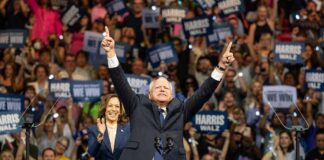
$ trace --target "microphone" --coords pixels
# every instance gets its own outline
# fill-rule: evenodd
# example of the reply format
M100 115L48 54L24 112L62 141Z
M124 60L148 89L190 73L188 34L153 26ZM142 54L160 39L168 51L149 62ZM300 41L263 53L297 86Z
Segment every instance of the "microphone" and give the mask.
M162 146L161 139L160 137L155 137L154 141L155 139L155 141L154 145L156 150L157 150L160 155L162 155L161 150L162 150Z
M174 142L173 138L169 137L167 137L166 151L165 154L169 153L174 147Z
M298 111L301 114L299 114L301 118L302 118L306 125L306 127L300 126L295 126L289 127L284 124L279 117L276 112L274 108L268 100L268 103L267 103L273 111L275 115L281 124L285 129L289 130L304 131L309 129L310 127L310 126L305 118L301 112L298 107L295 103L296 102L291 102L297 107L295 107ZM296 116L293 117L297 117L297 115L295 112Z
M44 117L42 121L38 124L36 125L31 126L33 127L37 127L43 124L44 124L46 119L53 109L58 102L61 98L58 98L55 102L51 107L50 109Z
M27 112L36 98L38 96L36 95L31 99L29 104L20 117L19 120L20 121Z

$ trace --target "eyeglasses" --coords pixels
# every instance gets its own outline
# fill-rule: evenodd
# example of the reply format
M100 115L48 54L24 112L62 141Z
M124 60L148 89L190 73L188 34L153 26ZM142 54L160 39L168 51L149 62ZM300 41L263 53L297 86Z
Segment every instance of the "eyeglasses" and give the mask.
M65 150L66 148L68 147L61 142L62 141L57 141L57 144L61 145Z

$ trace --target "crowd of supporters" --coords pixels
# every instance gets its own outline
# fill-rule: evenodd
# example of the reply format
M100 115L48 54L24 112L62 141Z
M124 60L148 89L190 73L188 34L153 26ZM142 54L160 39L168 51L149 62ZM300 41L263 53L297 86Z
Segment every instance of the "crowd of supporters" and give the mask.
M214 160L218 159L235 160L273 159L284 160L296 159L296 131L287 130L284 126L301 126L310 128L301 133L299 146L301 159L324 159L324 93L312 88L305 87L305 71L309 69L323 71L324 63L324 38L320 31L324 24L324 1L318 0L241 0L245 6L245 11L223 16L217 4L206 9L193 0L124 0L128 10L122 14L109 13L106 4L113 0L65 0L66 4L53 0L0 0L0 30L19 29L27 30L27 39L23 48L0 48L0 94L24 94L24 106L30 108L24 116L25 120L41 125L33 130L30 143L30 159L56 159L60 160L73 159L92 159L87 155L88 141L88 128L96 122L100 108L107 94L115 92L108 71L107 64L99 64L95 66L89 62L90 53L83 50L84 32L91 31L103 34L106 25L115 41L128 44L131 48L126 54L126 63L121 64L127 73L153 78L160 74L167 75L170 81L174 82L175 97L185 100L206 80L217 63L221 51L217 48L233 40L233 51L236 61L225 73L220 87L216 88L214 94L202 108L203 111L215 110L227 112L229 123L228 128L221 134L200 133L188 122L184 127L184 143L187 160ZM186 9L186 18L205 16L213 16L213 24L228 22L232 27L232 34L216 45L208 45L206 37L185 37L182 24L163 25L161 16L157 20L162 22L159 28L145 28L142 22L142 12L144 8L157 9L165 7L181 7ZM56 101L49 97L49 79L62 80L103 80L103 94L100 101L75 103L72 98ZM297 102L287 110L274 112L272 106L263 101L262 88L267 85L286 85L295 87L297 91ZM24 139L26 131L22 130L16 134L0 135L0 160L11 159L23 160L26 146ZM301 56L303 64L286 63L274 61L274 45L275 41L298 42L305 42L305 47ZM158 68L152 68L147 60L147 50L157 45L171 41L177 54L178 62L168 63L161 62ZM72 4L80 10L81 16L73 26L63 23L62 16ZM58 113L58 118L48 113L53 105L56 105L52 112Z

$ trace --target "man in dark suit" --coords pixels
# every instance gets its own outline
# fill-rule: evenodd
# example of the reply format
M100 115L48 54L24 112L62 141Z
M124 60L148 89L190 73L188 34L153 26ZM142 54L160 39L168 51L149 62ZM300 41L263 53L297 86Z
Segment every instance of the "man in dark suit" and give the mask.
M319 160L324 159L324 130L322 129L321 129L316 132L316 148L315 148L308 153L306 157L306 160Z
M108 66L111 77L117 93L124 105L127 114L130 118L131 135L129 140L125 146L120 159L124 160L128 160L132 159L137 160L161 160L163 159L155 148L155 141L157 137L161 140L163 146L173 143L171 151L164 157L164 159L181 160L185 159L185 153L183 145L183 127L186 122L191 120L193 116L197 113L205 102L210 98L221 79L226 68L235 60L230 50L232 44L231 41L227 47L226 47L218 65L214 70L212 74L195 93L191 98L184 102L172 96L172 85L166 78L160 77L152 81L149 90L149 96L141 95L137 95L133 92L126 79L123 71L118 61L114 48L115 44L114 40L110 37L108 28L106 26L106 35L102 42L102 46L106 52L108 61ZM172 143L168 143L167 139L171 140Z

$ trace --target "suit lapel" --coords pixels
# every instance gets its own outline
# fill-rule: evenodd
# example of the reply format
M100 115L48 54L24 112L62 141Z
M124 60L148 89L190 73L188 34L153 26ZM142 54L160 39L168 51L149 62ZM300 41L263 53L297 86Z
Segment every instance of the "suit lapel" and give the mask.
M154 124L157 128L161 128L160 122L160 118L159 114L158 107L155 103L152 103L152 107L150 108L152 108L155 124Z
M116 136L115 138L114 151L118 148L120 147L122 139L124 136L124 125L122 125L118 124Z
M108 134L108 127L105 132L103 141L104 145L109 151L110 152L112 153L111 145Z
M172 100L168 106L168 110L167 115L165 119L163 128L167 128L170 124L172 124L174 120L176 120L174 116L173 115L177 113L178 113L181 108L181 105L177 104L176 105L177 101L173 100Z

